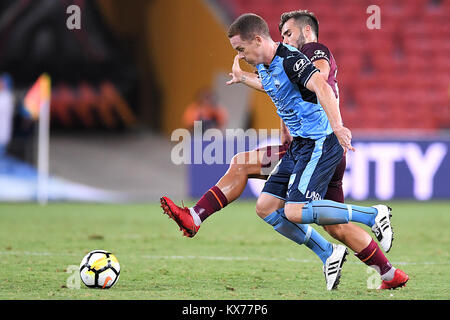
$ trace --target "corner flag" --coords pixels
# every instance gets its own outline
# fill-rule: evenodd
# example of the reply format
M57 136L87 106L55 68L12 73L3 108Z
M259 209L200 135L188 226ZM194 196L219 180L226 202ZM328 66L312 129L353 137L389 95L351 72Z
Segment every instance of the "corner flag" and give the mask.
M37 186L37 199L40 204L46 204L48 200L48 188L49 166L49 143L50 119L51 81L49 75L45 73L40 76L27 93L24 99L24 108L34 120L39 120L38 137L38 156L37 165L38 169Z
M51 82L50 78L48 74L45 73L40 76L27 93L24 99L24 106L34 120L37 120L39 117L41 108L46 104L48 104L50 100L51 90Z

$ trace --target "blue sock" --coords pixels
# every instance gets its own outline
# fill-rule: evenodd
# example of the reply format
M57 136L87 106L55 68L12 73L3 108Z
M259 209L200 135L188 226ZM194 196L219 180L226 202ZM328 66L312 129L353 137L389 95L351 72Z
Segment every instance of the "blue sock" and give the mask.
M372 227L375 222L375 218L378 212L376 208L344 204L328 200L314 200L304 206L302 210L302 223L315 223L319 225L325 225L347 223L350 221L362 223L370 227Z
M304 244L314 252L322 261L325 265L326 259L333 253L332 244L324 238L315 230L310 226L302 224L297 224L292 222L287 219L284 213L284 208L277 210L263 219L269 224L272 225L275 230L287 238L299 244Z

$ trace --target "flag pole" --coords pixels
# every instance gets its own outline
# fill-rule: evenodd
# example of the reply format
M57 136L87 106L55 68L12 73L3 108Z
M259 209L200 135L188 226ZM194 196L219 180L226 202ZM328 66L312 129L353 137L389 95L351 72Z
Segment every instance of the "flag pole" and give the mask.
M42 205L46 205L48 201L48 190L49 168L49 147L50 125L50 103L49 99L44 102L40 109L39 113L38 130L38 165L37 188L37 198L38 202Z

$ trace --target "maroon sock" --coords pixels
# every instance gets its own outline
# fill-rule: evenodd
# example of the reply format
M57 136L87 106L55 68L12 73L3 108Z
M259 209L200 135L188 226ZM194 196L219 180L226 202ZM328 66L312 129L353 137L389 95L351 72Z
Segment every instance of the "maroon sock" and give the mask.
M195 212L199 215L201 221L203 221L215 212L220 210L225 207L229 203L226 197L223 193L217 186L214 186L204 193L204 194L193 208Z
M369 245L359 253L355 254L359 259L367 265L372 267L376 266L377 271L382 275L389 271L392 267L392 266L383 253L376 242L372 239Z

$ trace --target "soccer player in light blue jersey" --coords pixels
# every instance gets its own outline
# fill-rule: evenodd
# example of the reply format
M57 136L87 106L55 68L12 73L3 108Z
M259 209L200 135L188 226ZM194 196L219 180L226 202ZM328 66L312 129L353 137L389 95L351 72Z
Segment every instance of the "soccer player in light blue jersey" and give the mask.
M328 184L343 153L354 149L351 144L351 131L343 125L336 98L332 90L307 57L294 48L284 44L274 42L271 38L267 24L261 17L253 14L244 14L234 21L230 27L228 35L232 46L237 51L240 58L256 67L264 89L275 104L277 112L287 127L293 139L289 149L267 181L262 193L258 199L256 209L259 216L273 226L275 230L293 240L291 224L300 225L312 223L324 225L347 223L351 221L363 223L372 228L379 237L381 245L389 249L392 244L393 235L390 223L390 209L386 206L363 207L338 203L333 201L316 199L322 199L326 192ZM308 234L297 233L299 243L308 239ZM286 198L280 199L276 195L286 189ZM329 272L336 272L335 268L330 268ZM328 272L325 265L324 272Z

